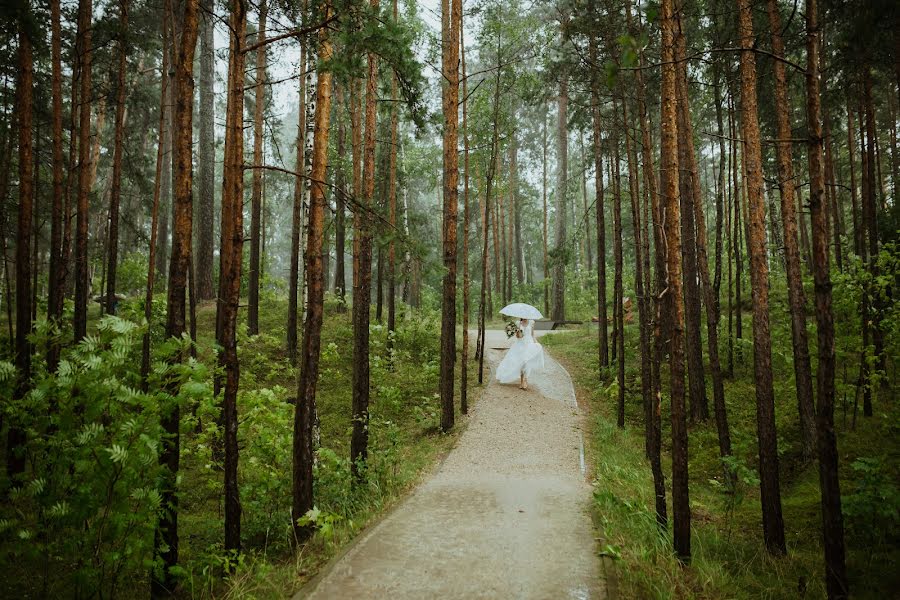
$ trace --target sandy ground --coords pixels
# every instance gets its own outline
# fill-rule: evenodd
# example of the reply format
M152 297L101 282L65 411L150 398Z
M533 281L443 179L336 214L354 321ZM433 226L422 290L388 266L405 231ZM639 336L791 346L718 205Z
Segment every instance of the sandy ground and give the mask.
M297 598L478 598L581 599L605 597L605 587L588 511L591 489L584 476L581 422L569 374L547 354L546 369L533 377L528 391L492 382L470 416L470 424L437 472L419 487L396 510L360 536L350 549L298 594ZM486 359L495 367L509 343L502 331L488 331Z

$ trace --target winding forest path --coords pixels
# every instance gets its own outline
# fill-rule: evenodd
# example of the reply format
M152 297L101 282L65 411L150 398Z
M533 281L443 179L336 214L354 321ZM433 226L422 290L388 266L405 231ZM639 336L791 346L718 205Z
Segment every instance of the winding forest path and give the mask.
M360 536L352 546L296 597L301 598L569 598L573 599L604 598L606 593L588 511L591 489L585 477L582 441L582 420L568 373L548 354L544 372L533 380L528 392L492 381L470 415L468 426L437 472L421 485L397 509ZM503 332L491 330L486 337L486 359L494 368L509 344Z

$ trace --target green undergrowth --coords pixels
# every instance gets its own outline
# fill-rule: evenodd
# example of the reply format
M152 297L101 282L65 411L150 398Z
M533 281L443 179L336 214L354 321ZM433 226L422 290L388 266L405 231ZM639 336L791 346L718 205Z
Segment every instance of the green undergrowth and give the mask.
M152 567L153 524L161 509L155 487L159 473L155 458L161 434L157 415L163 402L177 401L182 409L181 467L179 476L180 598L283 598L298 590L360 531L396 503L452 446L466 420L458 415L459 426L449 435L439 433L439 314L429 310L399 315L391 354L386 327L373 319L370 331L371 398L369 451L364 484L353 484L350 467L352 332L349 313L332 298L326 300L317 401L320 435L315 472L315 509L303 517L317 530L312 539L296 551L291 540L291 449L297 370L291 365L284 347L287 302L268 295L260 308L260 335L248 336L243 315L239 324L240 391L238 395L238 440L243 552L237 557L223 551L223 478L216 444L218 405L213 396L215 305L200 305L197 314L197 360L184 369L182 394L167 397L156 384L145 395L138 390L136 375L140 362L141 307L124 304L119 319L91 317L91 346L65 349L63 358L72 361L75 374L64 379L38 370L34 394L6 409L7 418L27 419L29 468L20 491L0 511L0 568L5 569L0 595L59 597L71 596L140 597L149 591L148 569ZM73 411L64 403L59 417L35 419L26 415L47 415L48 398L78 398L82 408ZM163 353L167 348L161 327L154 324L155 370L166 370ZM12 389L11 366L0 360L0 392ZM163 323L164 299L154 305L154 323ZM477 401L478 389L470 387L470 403ZM42 360L39 338L35 365Z
M787 320L773 320L773 343L782 497L789 555L781 559L768 556L763 543L758 486L755 407L751 345L743 343L733 376L725 380L726 400L735 457L732 464L738 480L733 492L726 488L714 421L689 424L689 467L692 522L692 558L689 566L681 566L671 550L671 530L662 533L656 525L652 479L648 460L644 456L644 431L640 389L638 326L626 325L626 428L617 428L615 373L611 368L598 373L597 325L579 327L563 335L543 337L542 343L570 370L580 397L590 408L591 430L589 453L594 475L593 510L603 554L614 558L618 592L624 598L816 598L825 597L817 464L804 463L800 451L799 431ZM847 564L853 598L886 598L900 588L900 520L897 481L900 462L899 409L883 392L871 418L862 418L861 410L853 428L852 399L842 402L841 370L856 373L856 366L839 365L836 421L847 548ZM668 374L664 368L662 414L663 463L671 516L669 405L666 393ZM849 357L860 351L852 327L839 328L838 355ZM750 335L750 318L745 315L745 336ZM711 382L707 373L708 398L712 399Z

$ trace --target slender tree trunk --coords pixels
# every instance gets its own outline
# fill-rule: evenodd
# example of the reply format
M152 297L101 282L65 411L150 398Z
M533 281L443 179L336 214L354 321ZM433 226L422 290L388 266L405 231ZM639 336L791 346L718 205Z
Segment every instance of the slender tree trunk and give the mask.
M215 4L213 0L201 0L200 44L198 162L197 239L197 259L195 263L198 276L196 288L199 301L213 300L216 296L213 279L214 245L215 159L215 99L214 90L215 68L214 26L215 18Z
M865 110L862 97L864 93L861 89L857 113L860 141L861 171L860 223L859 240L860 255L864 268L868 269L868 263L871 259L868 252L869 246L867 235L870 226L868 220L868 205L870 201L869 196L872 192L873 180L869 168L870 162L867 147L866 138L868 134L864 121ZM870 368L869 353L871 322L871 306L869 289L863 288L860 304L860 310L862 345L860 356L860 372L858 386L862 388L863 398L863 416L872 416L872 387L870 383Z
M299 299L302 295L300 277L300 253L304 220L304 189L307 183L299 174L305 172L306 157L305 152L307 132L306 111L307 84L309 76L305 73L307 65L306 47L308 43L304 39L301 43L300 58L300 80L298 110L298 128L296 144L296 157L295 168L298 174L295 178L293 197L291 240L291 259L289 268L288 289L287 347L289 358L294 365L297 361L297 346Z
M741 212L743 190L738 177L737 128L735 124L734 94L730 94L731 102L729 114L731 136L733 141L732 146L733 233L732 240L733 244L735 272L734 271L735 297L734 315L735 321L735 336L736 340L742 340L743 310L741 293L742 289L742 269L743 271ZM740 362L743 354L740 342L735 349L735 354Z
M441 430L446 432L452 429L455 420L454 399L454 370L456 359L456 307L457 261L458 179L459 170L458 159L459 26L461 15L461 0L442 0L442 70L445 83L442 96L444 121L443 136L443 263L446 270L443 280L441 344L440 387L442 412L441 417Z
M89 288L88 273L88 230L91 159L90 145L91 129L91 62L93 53L92 42L92 0L79 0L78 18L77 53L79 57L79 76L81 105L79 111L79 161L76 209L77 213L75 255L75 290L74 335L75 342L79 342L87 334L87 308Z
M845 562L845 553L836 439L834 428L834 320L831 304L831 283L829 270L827 233L825 225L825 186L823 164L823 140L821 122L821 103L819 89L819 46L816 38L819 32L816 0L806 0L807 71L806 76L809 140L810 207L812 223L813 264L818 346L818 402L816 414L820 485L825 555L825 578L829 599L847 598L849 593Z
M589 208L587 190L587 172L589 168L589 163L585 147L583 132L579 132L580 165L581 177L581 188L582 194L584 231L583 236L584 243L583 243L586 267L586 271L589 273L593 271L593 257L592 242L593 240L589 216Z
M470 213L469 198L470 165L469 160L469 140L467 128L467 89L463 16L460 7L459 26L459 40L461 71L462 97L462 134L464 151L463 155L464 167L463 198L463 239L462 243L463 291L462 340L461 358L460 409L462 414L468 414L468 401L467 396L468 376L469 338L470 306L469 249Z
M358 270L354 291L353 314L354 343L353 347L352 400L353 429L351 439L351 466L355 479L360 480L364 475L362 469L367 459L370 385L369 358L369 332L371 297L372 237L370 225L371 217L369 212L374 205L377 80L377 57L371 51L368 55L368 71L365 102L365 129L362 207L355 212L355 234L358 250ZM379 0L370 0L372 8L377 9Z
M32 17L30 3L25 2L16 9L18 42L17 56L16 109L18 125L18 227L16 237L16 313L15 356L16 376L15 397L19 400L26 395L31 385L31 371L32 345L29 339L32 329L32 281L31 270L37 266L32 264L31 250L32 238L33 205L35 197L33 143L33 54L30 30ZM6 471L14 486L18 484L17 478L25 471L26 462L25 451L26 434L14 418L7 429ZM0 202L5 202L6 198L0 198Z
M625 425L625 386L624 319L623 276L622 204L621 199L619 141L617 131L611 139L614 157L613 166L614 174L613 178L614 194L613 219L614 269L614 320L616 325L614 335L614 358L617 368L617 425L623 429ZM627 129L627 118L624 103L622 101L622 114L621 129ZM619 117L616 97L613 101L613 109L617 121ZM633 185L632 173L629 171L629 186Z
M105 309L108 314L115 314L117 305L116 292L119 234L119 213L121 192L122 165L125 107L126 61L127 57L126 38L128 34L128 0L120 0L119 60L117 78L117 101L115 118L114 151L111 188L110 193L107 280Z
M757 424L759 443L760 483L764 536L768 552L777 555L785 554L786 550L781 503L771 357L771 342L769 326L768 273L765 238L765 209L763 201L763 180L759 124L757 114L755 57L752 51L753 37L751 0L740 0L739 35L742 49L740 63L741 87L741 130L745 145L744 160L747 180L749 220L750 271L753 306L754 371L757 403Z
M181 23L181 35L174 47L174 76L173 163L174 175L173 234L168 286L166 335L170 338L179 338L185 330L185 299L188 270L191 252L193 198L192 193L192 129L194 82L193 77L194 56L198 31L198 0L185 0ZM178 384L176 379L169 383L169 391L174 397L169 406L163 406L161 412L161 426L169 437L163 443L159 458L159 463L165 467L161 493L163 504L169 508L160 519L155 540L155 554L164 561L161 577L155 572L151 584L152 594L158 595L171 593L177 583L172 569L177 565L179 552L177 479L179 475L180 451L180 411L177 399ZM183 358L180 354L172 359L180 362Z
M392 100L391 109L390 132L389 184L388 195L388 216L390 227L388 247L387 292L388 316L388 336L387 349L390 357L393 358L394 334L396 327L396 251L395 237L397 218L397 156L399 139L398 132L398 106L399 98L397 73L392 71L391 86L391 96ZM395 23L398 19L398 7L397 0L393 0L393 16Z
M345 198L347 194L345 165L346 161L346 126L345 119L339 116L337 133L338 137L337 146L337 154L339 161L339 165L336 175L335 210L335 263L334 290L340 301L339 310L344 311L346 303L346 283L345 270L346 236L345 215L346 217ZM344 105L344 88L339 84L335 84L335 91L339 111Z
M63 288L62 281L65 276L65 268L62 259L62 246L63 228L68 219L64 214L64 168L62 126L62 79L61 56L61 19L60 0L51 0L52 108L52 151L53 187L49 257L48 308L48 320L58 325L62 315L63 303ZM47 364L48 372L55 372L58 364L59 354L59 343L52 339L48 345ZM12 128L10 124L8 136L12 139ZM4 195L0 198L0 202L5 201L5 185Z
M855 139L853 117L848 97L847 106L848 155L850 174L851 202L851 207L853 227L853 242L854 252L857 256L861 256L861 246L860 223L858 217L859 212L857 194L857 187L855 165L855 153L856 143Z
M250 236L250 252L248 292L248 335L257 335L259 331L259 292L261 275L260 268L260 241L263 170L254 168L252 183ZM266 46L262 43L266 40L267 0L261 0L259 7L259 20L256 38L259 45L256 52L255 96L254 109L254 165L263 165L264 125L263 120L266 98Z
M510 191L512 216L514 231L514 237L513 252L517 284L522 286L525 282L525 269L522 236L522 228L521 201L519 196L518 177L518 146L517 133L514 129L511 134L509 151L510 169Z
M877 211L879 201L876 192L881 192L882 199L885 194L881 191L880 156L876 155L877 134L873 101L871 72L868 66L864 69L863 82L866 138L867 142L867 164L868 194L863 199L863 215L868 236L868 261L867 265L870 275L870 281L875 282L878 277L878 234ZM883 333L881 325L881 300L872 293L868 294L873 298L869 318L872 324L872 335L875 363L880 371L885 369L885 363ZM871 417L871 406L865 415Z
M544 315L550 315L550 294L549 281L550 277L548 244L549 234L549 225L547 191L547 170L548 162L547 158L548 150L547 120L548 116L547 104L545 102L542 117L542 204L543 210L542 233L543 259L543 278L542 285L544 294Z
M162 62L160 74L160 101L157 152L153 198L151 213L151 221L147 279L145 288L144 311L144 317L149 326L151 321L153 296L155 279L159 208L160 204L163 169L167 110L165 106L168 97L169 65L169 56L165 49L168 45L170 38L169 18L170 14L170 5L167 0L164 5L162 18L163 42ZM150 331L148 326L144 333L142 342L141 377L142 390L147 390L150 367Z
M597 240L598 310L598 328L599 366L603 368L609 365L607 296L606 285L606 251L602 148L602 127L600 111L600 87L599 74L591 72L591 112L593 132L593 143L595 178L595 201ZM592 34L589 40L589 56L592 63L597 64L597 46L596 35ZM596 9L592 6L592 15Z
M499 151L499 130L498 123L500 99L500 83L501 71L500 67L501 35L501 29L497 30L497 50L498 64L496 70L492 115L493 130L492 135L491 155L489 159L485 185L485 197L483 217L482 245L482 276L481 295L479 313L479 335L480 345L478 350L479 364L478 383L483 384L485 333L485 315L486 305L489 300L490 289L488 251L491 208L491 195L495 174L495 157Z
M312 535L311 528L299 526L296 521L314 507L313 493L314 435L316 387L318 380L324 293L322 254L326 189L325 185L328 156L328 145L332 92L332 74L329 70L317 73L314 137L312 151L309 223L309 231L306 250L306 270L308 285L308 299L304 330L297 398L294 417L293 456L293 493L292 516L295 538L300 542ZM331 59L332 51L329 29L323 26L318 32L318 55L324 63ZM331 7L325 3L322 8L326 17L330 15ZM360 302L354 297L354 311Z
M683 265L683 284L685 304L685 346L689 381L690 417L692 421L702 421L708 419L709 415L702 351L700 286L698 280L697 237L703 235L705 244L706 230L698 230L695 220L695 204L702 202L700 184L693 142L693 133L687 84L687 63L682 18L679 14L676 18L676 46L677 70L676 91L679 95L677 111L678 125L679 166L680 170L679 184L682 235Z
M559 75L557 140L557 163L556 206L556 230L553 263L553 276L551 300L551 318L556 321L565 321L565 278L566 264L565 255L566 251L567 193L568 145L568 73L563 66ZM567 35L568 15L563 15L560 27L560 43L564 45Z
M665 242L666 266L666 287L663 293L671 296L672 313L670 350L672 455L672 500L674 524L674 549L680 560L688 562L691 555L690 523L691 519L688 490L687 433L684 400L684 313L681 284L681 269L680 210L678 197L679 181L677 138L678 134L676 96L675 38L677 26L673 0L661 0L661 59L662 63L661 104L661 130L662 206L667 234Z
M791 128L789 114L790 103L787 92L787 82L784 64L776 59L773 63L775 82L775 98L777 133L776 153L777 157L782 219L784 230L784 251L791 322L795 380L804 456L808 461L814 459L816 448L816 427L812 377L807 338L805 309L806 305L803 289L795 217L794 178L791 153ZM773 51L778 56L784 56L784 47L781 37L782 27L776 0L767 0Z

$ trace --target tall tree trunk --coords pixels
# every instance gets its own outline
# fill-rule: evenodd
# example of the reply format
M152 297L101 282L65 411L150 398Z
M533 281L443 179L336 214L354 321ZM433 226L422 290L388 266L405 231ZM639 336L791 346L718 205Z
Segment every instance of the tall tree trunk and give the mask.
M733 232L732 238L735 270L734 274L735 294L734 314L735 322L735 332L734 336L738 341L743 339L742 331L743 327L742 284L743 259L742 254L742 243L741 210L743 190L738 177L737 128L735 124L734 94L729 94L730 98L729 118L730 122L730 132L732 140L732 157ZM735 354L740 362L743 354L740 342L735 349ZM733 367L728 370L733 373Z
M165 50L169 43L170 37L170 5L167 0L164 4L162 19L162 61L160 73L160 101L157 150L154 186L153 198L151 210L151 220L147 278L145 287L144 310L144 317L148 324L151 323L153 294L156 275L156 261L159 209L160 205L164 157L164 148L167 125L166 121L167 111L165 107L168 98L169 62L169 55ZM142 341L141 380L142 390L147 390L150 367L150 327L145 330Z
M498 121L501 89L500 85L501 71L500 64L501 38L502 29L497 29L497 63L492 112L492 133L491 154L489 159L485 185L485 194L484 209L482 217L482 272L481 293L479 313L479 346L478 350L479 364L478 383L483 384L485 333L485 316L486 305L489 300L490 288L488 251L491 209L491 195L495 174L495 157L499 152L499 130ZM546 143L544 155L546 159Z
M260 268L260 241L263 170L253 169L251 207L249 280L248 285L248 335L255 335L259 334L259 292L261 275ZM259 17L257 35L256 65L254 115L254 165L263 165L264 125L263 120L266 98L266 47L264 43L266 38L267 0L261 0L259 7Z
M583 208L583 212L582 216L584 225L583 242L586 267L586 271L589 273L593 271L593 255L592 242L593 240L589 215L589 207L587 191L587 172L589 169L589 163L585 146L583 132L579 132L580 165L581 177L581 185Z
M548 202L547 199L547 170L548 162L547 158L548 150L547 120L548 116L547 104L545 102L543 106L542 123L542 203L543 210L542 233L543 259L543 279L542 283L544 300L544 314L550 315L550 294L549 281L550 277L548 244L549 232Z
M870 281L875 282L878 277L878 236L877 209L880 204L876 192L880 192L883 199L885 194L881 191L880 156L876 155L877 134L873 101L871 69L866 65L863 76L863 91L867 148L867 164L868 194L863 199L863 216L868 237L868 260L867 265L870 275ZM884 371L885 363L883 333L881 325L881 300L870 292L869 296L873 299L870 312L870 316L875 363L880 370ZM871 417L871 406L866 414Z
M826 225L825 186L823 164L823 140L821 122L821 104L819 88L819 45L816 38L819 32L816 0L806 0L807 71L806 76L807 98L807 118L809 133L810 208L812 224L813 263L818 347L818 402L816 414L820 485L825 556L825 577L829 600L848 598L849 593L845 562L845 553L836 439L834 428L834 372L835 368L834 327Z
M345 270L346 236L345 215L346 217L345 198L347 194L345 165L346 161L346 126L345 119L339 115L337 133L338 137L337 146L337 154L339 162L339 166L336 176L335 209L335 260L334 291L340 301L339 310L344 311L346 303L346 281ZM344 106L344 88L336 83L335 89L339 110Z
M462 97L462 134L464 151L463 155L464 167L463 198L463 239L462 243L463 291L462 341L461 358L460 409L462 414L468 414L468 401L467 396L468 376L469 338L470 306L469 249L470 214L469 197L470 166L469 159L469 140L467 128L467 88L463 16L460 8L459 27L459 40L461 71Z
M316 388L318 379L323 313L324 287L322 256L329 129L332 94L332 72L324 70L317 73L314 136L312 151L309 222L309 232L306 249L306 270L308 285L308 299L304 330L297 398L294 417L293 454L293 491L292 518L295 538L300 542L312 534L311 528L299 526L296 521L314 507L313 491L314 435ZM332 46L328 27L318 30L318 57L326 63L332 58ZM323 4L322 11L327 19L332 9L329 4ZM354 311L360 302L354 297Z
M814 459L816 446L816 426L811 369L807 338L805 307L795 215L794 179L791 150L791 127L789 115L790 104L787 91L787 82L784 64L776 59L773 64L775 82L776 130L776 147L782 219L784 230L784 251L791 322L795 380L804 456L808 461ZM767 0L773 51L778 56L784 56L784 47L781 37L782 27L776 0Z
M16 109L18 125L18 192L18 227L16 237L16 318L15 351L16 378L15 397L19 400L26 395L31 385L31 371L32 345L28 338L32 330L32 279L31 270L37 266L32 264L31 248L32 238L33 203L35 194L33 144L33 55L31 35L31 3L25 2L17 8L18 55L16 93ZM17 478L24 472L26 464L25 449L26 433L14 419L7 430L6 468L8 477L17 485ZM6 198L0 198L0 202L5 202Z
M693 142L693 133L687 84L686 42L680 13L676 18L676 50L677 68L676 91L679 95L677 104L679 161L680 174L679 178L683 260L683 285L685 304L685 346L689 381L690 413L691 420L706 420L709 416L702 351L700 286L698 281L697 248L697 236L703 236L705 242L706 230L698 230L695 220L695 204L702 202L696 157Z
M673 0L661 0L661 59L662 65L661 102L661 138L662 208L665 218L666 287L664 293L671 297L671 338L670 343L672 462L672 501L674 525L674 550L681 561L689 561L691 554L690 523L691 519L688 488L687 433L684 400L684 313L681 284L681 256L678 153L677 142L678 131L676 97L675 37L677 29Z
M125 103L126 63L127 57L126 38L128 34L128 0L120 0L120 31L117 82L117 99L115 119L114 150L112 178L110 193L108 251L106 300L104 308L108 314L115 314L117 305L116 292L119 234L119 213L121 193L122 163L125 110Z
M593 134L593 143L595 182L595 201L597 242L598 308L598 330L599 366L603 368L609 366L608 315L607 311L605 214L604 199L602 149L602 127L600 109L600 87L599 74L592 71L591 76L591 111ZM596 35L592 34L589 41L589 52L590 60L593 64L597 64L597 44ZM596 8L592 6L592 14Z
M443 132L443 225L442 229L443 263L446 271L443 279L440 376L441 411L441 430L446 432L452 429L455 420L454 397L454 370L456 359L456 302L457 266L458 176L459 172L458 157L459 26L461 15L461 0L442 0L442 71L445 84L442 91L444 123Z
M78 17L78 33L76 37L77 53L79 57L79 76L81 105L79 111L79 159L76 209L77 213L75 255L75 289L74 334L75 342L79 342L87 334L87 308L89 288L88 273L88 230L91 159L90 145L91 131L91 62L93 53L92 42L92 0L79 0Z
M198 161L197 240L197 258L195 262L197 276L197 295L200 301L213 300L216 296L213 279L214 243L215 161L215 96L214 91L215 69L215 51L214 38L215 4L213 0L201 0L200 45Z
M295 169L298 174L294 182L291 238L291 256L289 269L288 284L287 349L290 361L295 365L297 361L298 312L302 291L302 281L298 281L300 277L300 257L304 219L304 189L308 183L300 174L305 172L306 157L305 153L307 133L306 105L308 75L306 74L307 64L307 40L302 39L300 51L300 77L298 111L298 127L296 145L296 156Z
M851 205L853 228L853 244L854 252L857 256L861 256L861 248L860 221L858 217L859 212L857 194L857 187L855 165L855 154L856 144L854 132L854 121L848 97L847 106L848 155L850 173Z
M243 0L235 0L231 7L229 57L220 236L221 240L219 261L220 267L217 312L217 343L223 348L218 357L221 370L214 380L216 397L225 389L221 399L223 416L221 420L224 431L225 463L225 549L232 551L240 550L240 521L241 509L237 476L238 455L237 436L237 393L239 384L240 368L237 353L237 317L239 308L244 236L243 222L244 175L243 170L244 148L243 118L244 100L245 37L247 22L247 3Z
M353 319L354 340L353 349L352 396L352 413L353 425L350 455L353 474L357 481L363 477L362 468L367 460L370 384L369 357L369 332L371 297L372 238L370 212L374 205L377 82L378 74L376 55L371 51L368 55L368 70L365 99L365 121L364 164L362 180L363 192L362 205L355 213L355 235L358 251L358 271L354 288ZM377 9L379 0L369 0L373 9Z
M51 0L52 108L52 151L53 187L49 257L48 308L48 320L58 325L63 309L63 289L62 281L65 277L65 266L62 260L62 247L63 227L68 220L64 213L64 168L62 126L62 78L61 55L61 19L60 0ZM59 343L55 340L51 340L48 346L47 365L49 373L56 372L59 356ZM10 125L8 136L12 139L12 129ZM0 200L5 200L5 185L4 194Z
M771 342L769 326L768 275L765 236L765 210L763 198L763 180L760 135L757 111L756 71L755 58L752 48L753 42L752 13L751 0L740 0L739 34L742 51L740 61L741 91L741 130L745 145L744 158L748 196L751 293L753 301L753 323L754 369L757 405L757 426L759 442L760 483L764 536L767 549L771 554L780 555L786 553L778 468L777 437L774 410L774 396L771 359Z
M625 381L624 320L623 275L622 205L621 198L620 160L618 132L615 130L610 142L613 146L613 168L614 204L613 208L614 282L614 315L615 327L613 339L614 351L613 357L616 361L617 371L617 425L623 429L625 425ZM619 95L619 100L622 104L622 114L621 129L627 129L627 118L623 100ZM613 98L613 110L616 120L620 119L617 107L617 97ZM633 185L632 175L629 171L629 185Z
M867 235L870 226L868 220L868 206L870 202L870 193L875 194L872 190L873 178L869 169L870 163L866 140L868 134L864 121L865 109L862 97L864 93L861 88L857 113L860 139L861 172L860 223L859 241L860 255L864 268L868 269L869 255L869 245ZM872 416L872 387L870 383L870 369L869 350L871 330L871 309L870 292L868 288L863 288L860 306L861 332L862 342L860 357L860 372L858 386L862 388L863 394L863 416Z
M186 316L185 298L192 239L192 131L194 83L193 76L194 57L198 30L198 0L185 0L182 16L180 38L174 46L173 95L175 101L173 124L173 233L168 285L166 334L168 338L179 338L185 330ZM174 569L178 562L179 545L177 480L179 475L180 451L180 414L177 378L169 383L169 393L173 396L169 406L161 407L161 426L168 436L163 443L159 458L159 463L165 467L161 489L162 502L168 509L160 519L155 540L155 555L162 559L163 567L161 575L155 572L151 582L152 595L170 594L176 584ZM181 361L183 357L179 354L172 360Z
M559 74L557 141L557 162L556 205L556 224L551 302L551 318L556 321L565 320L565 278L566 264L565 255L566 251L567 191L568 147L568 72L563 66ZM560 44L564 45L567 38L568 15L563 14L560 26Z
M398 104L399 100L398 85L398 78L396 72L392 72L391 89L390 150L389 171L388 208L388 217L391 230L388 245L387 293L388 315L388 335L387 348L389 356L393 359L394 335L396 326L396 250L395 237L397 218L397 156L399 139L398 132ZM398 5L397 0L393 0L392 10L394 21L398 21Z
M512 217L514 232L513 252L517 284L522 286L525 282L525 269L522 238L522 228L521 201L519 196L518 177L518 147L517 132L515 128L511 133L509 150L510 170L510 190Z

